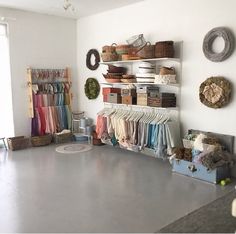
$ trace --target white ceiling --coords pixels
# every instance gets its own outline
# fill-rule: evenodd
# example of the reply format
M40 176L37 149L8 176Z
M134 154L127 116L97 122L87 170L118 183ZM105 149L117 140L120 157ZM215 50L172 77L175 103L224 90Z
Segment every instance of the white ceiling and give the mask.
M144 0L69 0L75 8L77 10L73 11L69 8L66 12L63 8L64 0L0 0L0 7L6 7L30 11L47 14L72 18L80 18L86 16L95 14L101 12L117 8L138 2L142 1Z

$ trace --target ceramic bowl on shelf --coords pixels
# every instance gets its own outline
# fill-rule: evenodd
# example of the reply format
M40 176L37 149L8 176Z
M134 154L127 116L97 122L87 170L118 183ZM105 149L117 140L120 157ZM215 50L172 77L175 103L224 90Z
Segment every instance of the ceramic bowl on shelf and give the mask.
M127 79L123 78L120 80L122 83L136 83L136 79L129 79L131 78Z
M140 71L138 72L144 74L151 73L155 73L155 68L151 68L145 67L141 68L143 67L139 67L138 71Z
M120 83L121 81L121 79L113 78L107 78L105 79L107 83Z
M116 53L102 53L101 55L103 62L117 61L119 57Z
M141 58L139 56L135 56L127 54L123 54L121 57L122 60L138 60Z
M149 62L143 62L139 63L139 68L155 68L155 65Z
M108 74L103 74L104 78L107 79L121 79L122 77L122 75L118 75Z
M126 67L120 67L112 65L108 65L108 71L107 69L108 73L125 73L127 69Z
M126 74L121 76L123 77L121 78L126 79L135 79L135 75L132 75Z
M120 76L120 79L124 73L107 73L107 77L111 77L111 78L115 76Z

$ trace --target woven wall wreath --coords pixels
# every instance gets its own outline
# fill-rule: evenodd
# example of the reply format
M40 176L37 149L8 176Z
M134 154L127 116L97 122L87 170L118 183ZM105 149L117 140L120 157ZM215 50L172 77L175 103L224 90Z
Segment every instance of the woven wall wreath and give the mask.
M86 59L86 66L91 70L95 70L99 67L100 57L99 52L95 49L90 49L87 54ZM91 61L92 56L96 57L95 58L95 62L93 65Z
M100 90L100 86L98 82L95 78L88 78L86 81L85 85L84 86L85 94L88 98L89 99L96 99L98 97Z
M201 84L199 90L199 97L201 102L205 105L211 108L220 108L228 104L230 100L230 97L232 89L230 82L228 81L223 77L211 77L207 79L202 83Z
M207 59L208 58L210 60L214 62L219 62L223 61L229 57L232 53L234 49L234 39L233 35L227 28L221 27L216 27L209 31L206 35L203 42L203 51ZM214 40L218 37L222 37L224 41L225 45L223 51L219 53L215 53L212 49L212 47Z

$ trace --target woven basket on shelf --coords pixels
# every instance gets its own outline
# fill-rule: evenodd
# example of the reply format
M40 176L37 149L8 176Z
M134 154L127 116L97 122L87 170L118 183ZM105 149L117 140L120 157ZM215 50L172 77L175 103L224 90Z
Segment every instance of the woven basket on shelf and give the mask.
M49 145L52 141L52 135L50 134L45 134L47 135L39 136L35 136L31 137L31 140L32 146L36 147L38 146L42 146Z
M114 53L116 49L116 45L114 42L111 46L107 46L107 45L102 47L102 52L105 53Z
M54 143L59 144L68 142L73 141L73 135L70 131L69 133L59 134L61 135L55 134L54 133L53 139Z
M175 75L175 69L172 67L161 67L160 70L159 75Z
M155 57L158 58L162 58L166 57L169 58L173 58L174 56L174 42L172 41L160 41L162 42L157 42L155 45Z
M29 145L29 138L27 138L23 136L17 136L19 137L15 137L7 138L8 148L13 151L27 148Z
M142 49L137 52L137 55L142 59L150 59L155 57L155 45L151 45L151 44L152 43L148 42L147 43Z
M117 61L119 57L116 53L102 53L101 55L103 62Z

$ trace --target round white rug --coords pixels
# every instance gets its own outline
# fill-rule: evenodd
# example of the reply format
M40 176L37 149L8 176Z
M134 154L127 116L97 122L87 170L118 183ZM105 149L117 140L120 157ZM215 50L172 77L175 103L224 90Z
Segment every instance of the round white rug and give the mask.
M56 148L56 151L60 153L68 154L79 153L88 151L92 149L93 148L89 145L81 144L71 144L67 145L63 145Z

